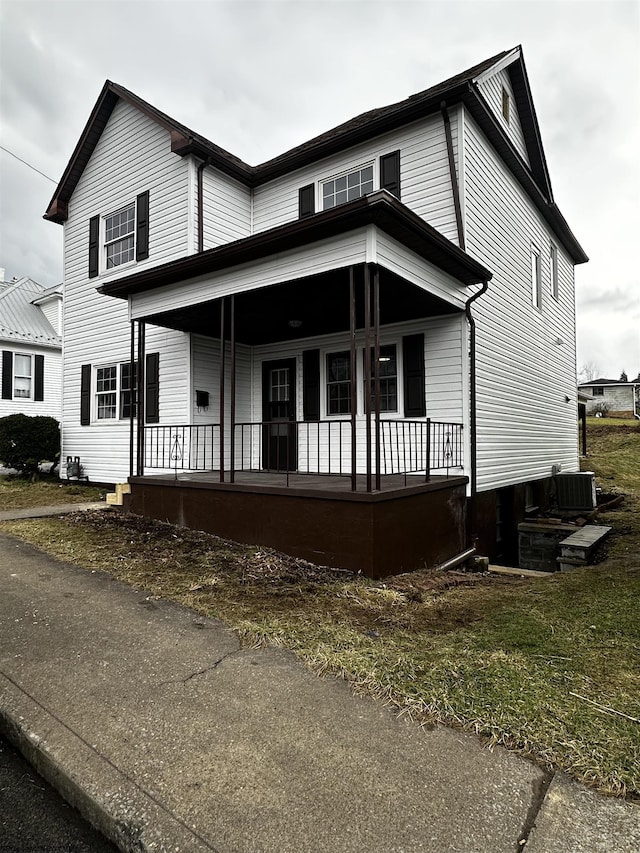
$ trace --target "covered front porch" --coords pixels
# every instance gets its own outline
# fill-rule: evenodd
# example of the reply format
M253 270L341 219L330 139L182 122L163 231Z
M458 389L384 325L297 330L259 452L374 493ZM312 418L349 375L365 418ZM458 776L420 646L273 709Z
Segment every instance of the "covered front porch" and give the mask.
M467 285L481 282L487 271L415 217L385 195L376 201L360 200L357 208L317 215L315 223L296 223L268 240L264 234L238 241L261 257L227 246L107 285L104 292L129 299L131 316L131 363L136 364L138 412L145 411L145 331L148 324L189 333L191 344L187 417L182 421L160 416L158 424L131 417L130 507L133 511L247 542L266 545L318 562L361 570L375 576L447 562L467 553L466 494L470 468L466 315ZM351 228L328 240L327 225L347 216ZM274 255L284 234L286 251Z

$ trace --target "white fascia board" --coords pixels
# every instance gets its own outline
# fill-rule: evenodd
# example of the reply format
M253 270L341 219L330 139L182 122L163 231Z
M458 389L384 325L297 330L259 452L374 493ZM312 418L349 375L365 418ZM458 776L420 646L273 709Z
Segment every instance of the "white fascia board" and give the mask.
M473 79L472 83L477 84L483 82L510 65L521 56L521 52L519 48L514 48L512 51L484 72Z

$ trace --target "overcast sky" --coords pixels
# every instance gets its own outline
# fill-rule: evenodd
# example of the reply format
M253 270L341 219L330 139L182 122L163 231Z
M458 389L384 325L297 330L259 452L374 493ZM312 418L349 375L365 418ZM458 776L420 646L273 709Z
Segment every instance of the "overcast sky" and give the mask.
M640 3L621 0L590 2L583 0L469 0L465 2L405 2L401 0L324 0L320 2L196 2L192 0L46 0L0 0L0 145L58 182L106 78L119 83L254 166L365 110L403 99L503 50L522 44L557 204L591 260L577 269L578 366L594 361L603 377L618 378L623 368L631 378L640 373L640 282L635 254L640 242L639 213ZM48 286L62 280L62 227L41 219L56 185L0 149L0 264L7 279L25 274Z

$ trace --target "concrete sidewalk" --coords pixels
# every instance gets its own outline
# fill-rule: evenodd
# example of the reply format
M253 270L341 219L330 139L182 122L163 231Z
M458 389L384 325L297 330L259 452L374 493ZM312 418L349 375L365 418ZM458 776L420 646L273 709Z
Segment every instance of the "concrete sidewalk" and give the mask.
M529 853L635 853L640 847L640 808L629 803L603 798L559 775L552 779L536 766L502 749L484 750L477 738L441 727L424 730L370 699L354 697L345 682L313 676L287 652L279 649L242 649L230 628L173 604L151 598L106 576L57 562L22 542L0 535L0 726L66 797L123 850L240 853L506 853L524 849Z

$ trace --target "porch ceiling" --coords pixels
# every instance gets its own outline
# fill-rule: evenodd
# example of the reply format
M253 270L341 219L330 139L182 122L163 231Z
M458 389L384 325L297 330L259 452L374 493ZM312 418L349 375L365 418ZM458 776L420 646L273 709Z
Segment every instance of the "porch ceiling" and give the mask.
M324 274L307 277L235 295L235 328L237 341L251 346L299 339L334 333L348 332L350 328L349 269L339 269ZM456 309L452 305L413 285L391 272L380 268L380 321L382 326L404 321L454 313ZM146 317L147 321L160 326L210 337L220 337L220 299ZM355 267L356 298L356 327L361 329L364 325L363 272L361 267ZM291 326L290 321L299 321L300 325Z

